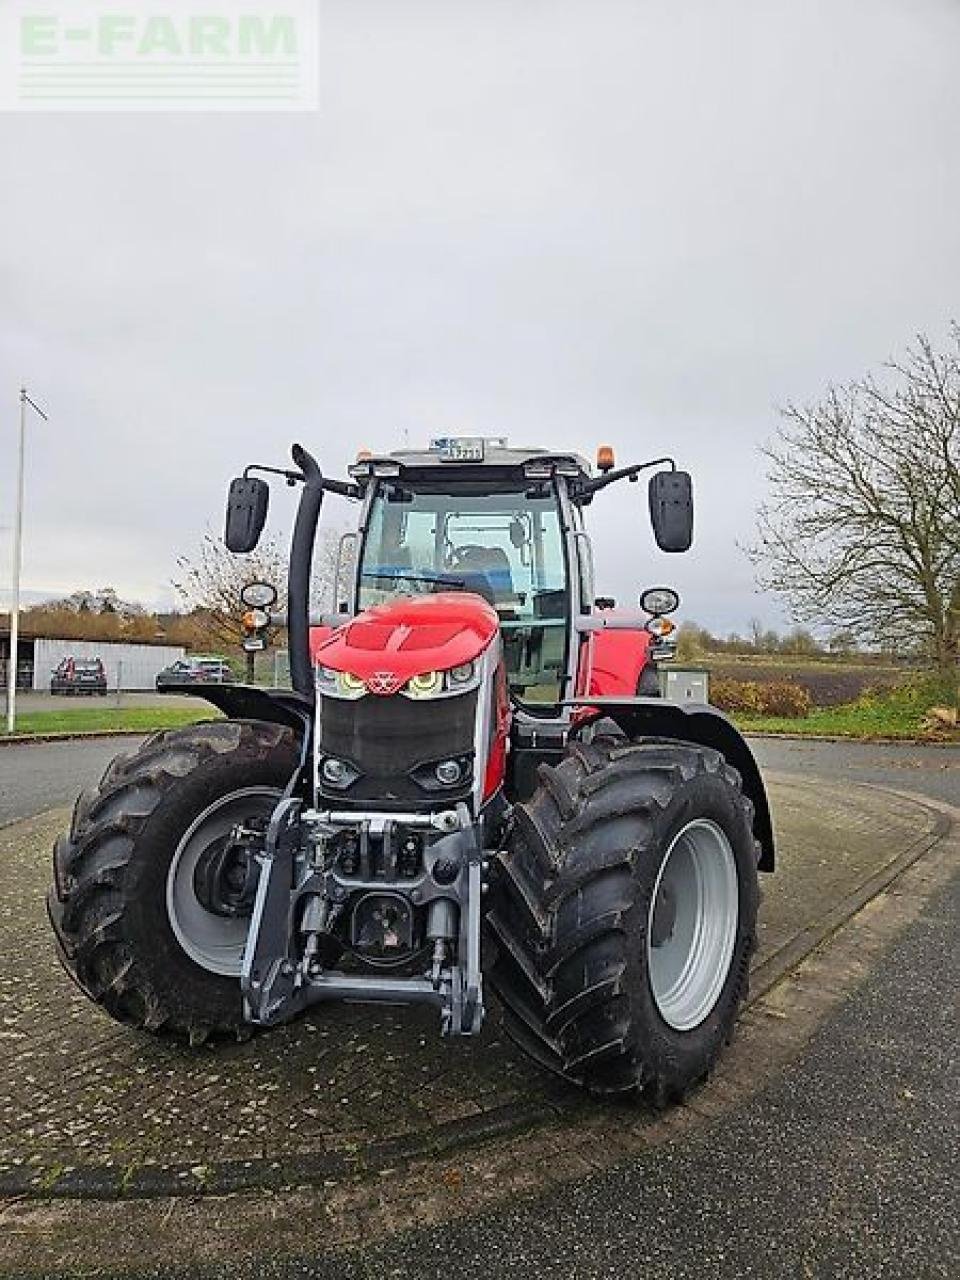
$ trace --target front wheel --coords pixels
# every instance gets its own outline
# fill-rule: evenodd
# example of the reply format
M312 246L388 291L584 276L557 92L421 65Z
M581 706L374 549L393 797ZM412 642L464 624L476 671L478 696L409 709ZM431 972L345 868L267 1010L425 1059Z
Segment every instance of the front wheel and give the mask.
M569 1080L595 1093L643 1093L659 1106L678 1099L708 1074L731 1035L747 986L749 961L756 937L758 848L752 830L752 805L742 794L739 777L719 752L689 743L601 739L574 747L557 768L541 768L541 786L532 799L516 809L512 833L502 854L486 928L497 950L490 981L504 1005L507 1031L534 1057Z
M78 798L71 827L54 845L54 883L48 895L48 909L63 965L87 995L117 1020L153 1031L166 1030L195 1043L211 1035L237 1035L244 1025L239 980L257 872L240 830L263 830L298 762L297 742L291 729L265 722L224 720L197 724L153 736L135 753L118 757L108 768L97 789Z

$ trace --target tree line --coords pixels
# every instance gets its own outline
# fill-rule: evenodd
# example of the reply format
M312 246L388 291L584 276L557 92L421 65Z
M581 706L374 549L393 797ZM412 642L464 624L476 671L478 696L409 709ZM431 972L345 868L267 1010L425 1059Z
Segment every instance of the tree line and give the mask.
M808 628L797 626L782 632L754 618L744 634L734 631L721 635L692 620L681 622L678 633L678 651L681 659L690 659L709 654L720 654L804 657L868 657L855 636L848 632L838 632L822 639Z

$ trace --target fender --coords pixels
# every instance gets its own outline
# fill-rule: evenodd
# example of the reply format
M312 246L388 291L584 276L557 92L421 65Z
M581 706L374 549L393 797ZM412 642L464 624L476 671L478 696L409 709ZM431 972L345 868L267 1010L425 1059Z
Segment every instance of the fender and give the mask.
M642 630L611 630L595 632L592 637L593 649L589 693L598 696L624 697L629 698L636 696L641 675L649 660L650 635Z
M269 689L237 684L191 685L177 686L170 692L203 699L232 719L252 719L278 723L294 728L307 749L312 741L313 715L313 703L310 698L293 690L283 689Z
M728 718L716 708L706 705L689 706L656 699L593 698L572 700L572 704L593 712L578 722L578 728L608 716L630 737L659 737L691 742L718 750L740 774L744 793L755 806L754 830L761 847L758 870L771 873L775 868L775 844L769 801L759 768L747 742Z

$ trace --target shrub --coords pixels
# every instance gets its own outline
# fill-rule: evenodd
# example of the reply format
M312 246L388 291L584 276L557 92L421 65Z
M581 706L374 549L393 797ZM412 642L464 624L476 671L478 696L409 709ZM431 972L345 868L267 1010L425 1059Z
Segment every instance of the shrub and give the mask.
M762 714L762 686L754 681L748 681L729 678L713 679L710 684L710 702L724 712L754 715Z
M810 713L813 702L808 691L797 684L787 681L778 681L761 686L763 714L772 716L790 718L806 718Z
M729 713L753 716L772 716L788 718L805 718L811 712L812 700L807 690L790 681L761 682L730 679L712 680L710 694L711 702L720 709Z

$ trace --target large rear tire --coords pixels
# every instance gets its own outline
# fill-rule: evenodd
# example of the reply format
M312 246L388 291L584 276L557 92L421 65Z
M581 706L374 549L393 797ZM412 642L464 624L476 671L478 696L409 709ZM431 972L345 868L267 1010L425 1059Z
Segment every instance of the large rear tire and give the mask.
M599 1094L641 1093L660 1106L679 1099L708 1074L731 1035L747 987L749 960L756 941L758 847L752 831L752 805L741 793L739 776L719 752L683 742L602 740L576 745L556 768L541 766L541 786L530 801L517 806L506 849L501 853L486 926L496 954L489 978L504 1007L507 1032L535 1059L573 1083Z
M226 720L202 723L152 736L137 752L115 758L96 789L78 797L70 829L54 845L54 882L48 894L48 909L62 963L84 992L117 1020L153 1031L164 1030L196 1044L211 1036L236 1036L244 1029L238 972L247 930L244 906L238 916L211 911L197 892L225 862L214 863L234 825L266 820L298 765L297 743L291 729L265 722Z

